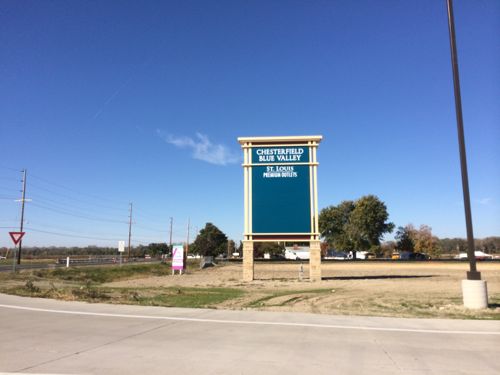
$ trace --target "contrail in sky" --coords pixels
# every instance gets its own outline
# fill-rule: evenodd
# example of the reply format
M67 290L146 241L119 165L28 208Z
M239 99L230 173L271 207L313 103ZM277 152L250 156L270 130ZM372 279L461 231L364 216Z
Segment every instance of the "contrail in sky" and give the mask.
M144 66L150 64L153 59L153 55L142 62L142 63L136 66L130 74L126 81L122 84L106 99L101 107L94 115L92 119L92 121L96 120L104 110L115 98L130 82L135 76L139 68Z
M119 94L122 89L126 87L133 77L135 75L132 73L128 79L116 90L106 99L101 107L94 115L92 120L96 120L110 102Z

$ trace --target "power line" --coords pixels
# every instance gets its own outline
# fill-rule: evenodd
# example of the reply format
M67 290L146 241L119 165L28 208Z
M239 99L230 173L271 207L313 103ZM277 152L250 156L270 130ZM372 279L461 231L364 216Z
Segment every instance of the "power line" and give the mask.
M108 197L103 197L96 195L81 192L60 184L52 182L44 178L34 175L30 175L36 179L41 181L47 184L49 184L65 190L73 192L73 193L89 197L95 199L121 204L125 203L121 202L107 198Z
M32 231L32 232L48 234L58 236L72 238L90 239L93 240L106 241L115 242L121 240L118 238L110 238L98 237L87 235L77 235L69 233L65 233L40 229L31 227L26 227L26 230ZM131 240L132 243L147 244L154 242L150 240L148 242L135 240ZM16 227L0 227L1 228L18 228Z
M119 239L104 238L100 237L96 237L81 235L77 235L65 233L50 231L43 230L35 228L29 227L25 228L30 231L60 236L67 237L88 239L106 241L118 241Z
M0 180L7 181L12 181L13 178L11 177L6 177L0 176Z
M126 210L127 209L114 207L97 203L90 202L86 200L79 199L69 195L54 191L55 190L48 189L45 187L40 186L36 184L31 184L30 186L35 188L36 191L36 189L40 189L53 194L57 195L58 198L61 198L70 200L75 201L89 205L92 205L97 207L115 210L122 211L122 212Z
M164 219L164 215L158 215L152 214L148 212L144 213L144 210L136 207L135 210L136 212L136 216L141 216L147 219L151 219L155 221L162 220ZM136 211L138 210L139 212Z
M75 230L74 228L70 228L63 226L57 225L53 225L29 220L26 225L34 225L37 227L43 226L43 229L54 230L61 230L65 232L68 232L77 234L81 234L81 230ZM93 233L94 235L99 236L103 236L110 235L118 237L122 235L117 233L116 232L112 233L108 231L104 234L105 233Z
M62 227L47 226L49 229L41 229L37 226L36 228L30 227L26 229L38 232L50 234L56 234L62 236L100 240L113 241L119 241L120 235L116 233L112 235L117 237L103 237L98 234L80 234L76 231ZM165 242L160 240L155 242L155 238L147 237L135 236L131 241L132 243L137 242L145 243L160 242ZM57 229L63 230L65 232L57 231ZM50 228L56 228L56 230L51 230ZM137 241L134 239L143 240L144 241ZM148 240L150 242L144 242Z
M1 168L17 172L21 171L20 169L16 169L16 168L9 167L2 165L0 165L0 169Z
M68 206L72 210L80 213L86 215L90 214L91 215L96 213L101 214L103 210L99 211L85 208L73 204L69 204L65 202L62 202L47 198L36 193L35 195L32 195L34 199L43 203L49 203L53 208L68 211ZM113 215L117 215L114 212Z
M17 189L13 187L10 187L0 186L0 189L8 191L16 191Z
M35 203L32 203L33 206L39 208L57 213L64 215L66 215L80 218L93 221L109 222L114 223L126 223L126 221L122 221L103 218L84 216L86 215L81 215L72 213L65 210L56 209Z
M141 239L146 241L155 242L167 242L163 240L158 238L152 237L148 237L136 236L134 235L134 236L132 240L133 243L133 239Z
M53 212L57 214L69 216L96 222L102 222L122 224L127 222L124 220L110 218L106 213L106 217L97 214L99 208L124 212L126 208L119 208L115 206L103 204L85 199L81 199L78 195L109 202L118 202L116 201L96 195L84 193L35 175L29 175L38 181L49 185L49 187L41 185L38 183L30 183L30 187L34 191L37 202L32 203L33 208ZM80 235L79 232L69 233L39 229L35 229L35 231L62 236L101 240L110 240L104 237L97 237L90 235ZM161 238L168 232L168 229L161 229L147 225L136 225L139 230L154 233ZM141 208L138 213L134 213L146 222L150 221L158 223L158 217L152 218L157 215L144 214ZM132 223L135 224L132 220L132 204L130 204L128 225L129 223L129 249L131 242L138 242L131 239L131 230ZM5 186L1 187L7 191L12 192L16 190L15 188L9 188ZM18 172L20 170L12 168L4 167L6 169ZM4 195L0 199L14 199ZM63 189L70 193L59 192L59 189ZM146 239L146 237L135 237L141 239ZM22 221L24 222L24 215L22 214ZM172 236L172 227L169 234ZM12 179L2 178L6 181ZM20 191L24 193L25 187ZM43 192L48 193L48 198ZM21 181L25 184L25 178ZM23 203L25 199L20 199ZM53 199L49 198L54 195Z
M81 199L74 196L62 193L46 187L31 183L30 186L44 191L54 194L59 198L63 197L67 199L104 208L121 211L125 211L126 209L122 207L107 205L101 203L97 203L86 200ZM122 203L115 200L99 196L78 191L74 189L48 180L39 176L31 174L30 176L43 183L51 185L60 189L66 190L74 194L88 197L109 202L118 203Z
M96 218L96 210L87 208L74 203L61 202L61 199L85 204L86 205L118 211L124 212L126 208L119 208L111 206L80 199L70 195L58 192L43 186L36 184L30 183L30 187L35 191L34 197L41 202L46 204L37 204L38 208L42 208L59 213L92 220L101 220L110 221L115 220L120 223L122 220L109 218L103 219L100 217ZM76 192L74 190L62 185L50 182L47 180L37 176L34 177L37 179L43 181L55 186L60 187L75 193L95 197L93 195ZM140 208L138 213L135 207L135 215L140 217L145 220L157 222L159 217L153 218L153 215L146 215L142 213ZM49 198L37 191L37 190L41 190L57 196L57 200ZM145 230L163 232L165 230L148 227L150 228L141 227ZM5 189L10 192L15 189ZM68 205L72 209L68 210Z
M168 229L160 229L148 227L143 227L145 226L138 225L134 223L135 224L135 228L139 228L150 232L163 233L167 233L169 232Z

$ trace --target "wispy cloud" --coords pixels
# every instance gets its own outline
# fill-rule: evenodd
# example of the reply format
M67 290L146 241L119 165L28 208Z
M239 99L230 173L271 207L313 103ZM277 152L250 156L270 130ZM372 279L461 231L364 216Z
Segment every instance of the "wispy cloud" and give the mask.
M180 148L190 149L192 152L192 157L195 159L204 161L212 164L224 166L237 163L241 161L240 155L230 150L227 146L220 144L215 144L211 142L208 136L200 133L196 133L195 138L184 136L175 136L170 134L166 134L157 128L157 134L167 143Z
M478 200L479 204L484 205L488 205L492 202L492 198L483 198Z

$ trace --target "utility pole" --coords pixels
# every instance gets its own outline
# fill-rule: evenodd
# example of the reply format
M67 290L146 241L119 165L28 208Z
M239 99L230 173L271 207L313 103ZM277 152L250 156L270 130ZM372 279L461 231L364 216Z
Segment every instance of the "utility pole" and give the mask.
M25 168L22 172L23 172L23 177L22 183L23 185L22 190L22 194L21 203L22 201L21 210L20 233L21 232L23 232L24 218L25 199L26 185L26 174L27 172ZM17 264L18 264L22 263L21 262L22 240L22 238L19 242L19 245L17 257Z
M187 231L187 237L186 252L186 256L187 256L189 249L189 245L190 229L190 218L188 218Z
M170 224L169 241L169 252L172 253L172 235L173 223L173 219L174 218L170 217Z
M129 224L128 243L128 257L130 260L131 252L131 239L132 221L132 212L133 206L131 201L129 204Z
M474 244L473 228L472 223L470 199L467 165L463 123L461 97L459 76L457 51L456 46L455 30L453 10L452 0L447 0L450 45L454 87L455 104L460 157L462 181L462 185L466 223L467 239L468 247L467 251L470 269L467 273L467 280L481 280L481 274L477 271Z

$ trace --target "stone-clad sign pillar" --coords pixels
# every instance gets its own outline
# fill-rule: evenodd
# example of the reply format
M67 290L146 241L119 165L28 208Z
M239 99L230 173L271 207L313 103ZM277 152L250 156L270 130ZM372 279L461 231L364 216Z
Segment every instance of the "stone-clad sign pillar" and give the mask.
M254 278L254 256L253 252L254 250L252 241L243 241L243 281L252 281Z
M317 163L317 148L323 136L285 136L283 137L243 137L237 138L244 151L244 228L243 251L243 281L250 281L254 279L253 242L274 241L294 243L308 242L310 246L310 281L321 281L321 256L318 221Z

